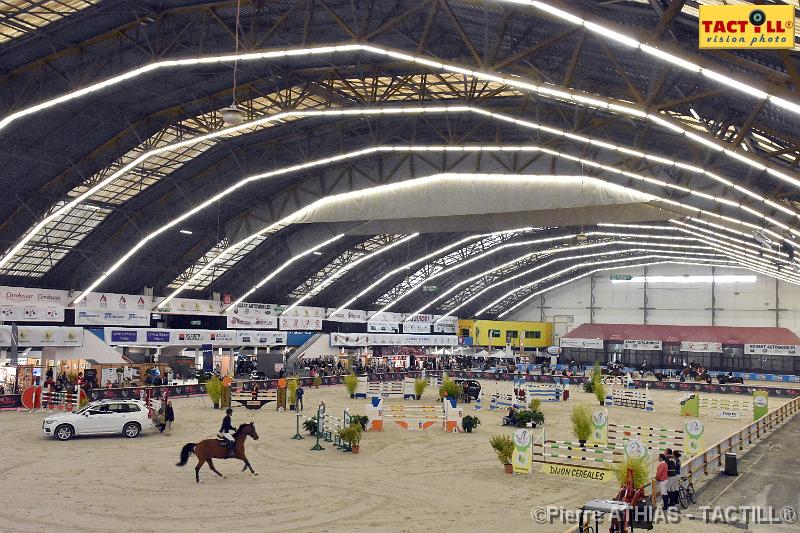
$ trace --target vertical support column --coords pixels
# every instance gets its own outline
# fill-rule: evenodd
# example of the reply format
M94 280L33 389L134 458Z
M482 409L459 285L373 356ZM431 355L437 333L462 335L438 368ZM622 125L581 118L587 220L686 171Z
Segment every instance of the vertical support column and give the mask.
M589 307L590 313L589 322L593 324L595 316L595 294L596 278L593 274L590 278L590 303Z
M541 296L540 294L540 305L539 303L540 311L540 322L544 322L545 320L545 313L544 309L545 305L545 297L543 293Z
M648 284L647 280L648 268L647 266L644 266L644 272L643 295L643 325L648 325L648 313L647 315L648 307L647 288Z
M779 295L779 280L775 277L775 296L776 300L775 305L775 327L779 327L779 312L780 308Z
M716 317L715 294L715 281L716 267L712 265L711 270L712 281L711 284L711 325L714 326L716 325Z

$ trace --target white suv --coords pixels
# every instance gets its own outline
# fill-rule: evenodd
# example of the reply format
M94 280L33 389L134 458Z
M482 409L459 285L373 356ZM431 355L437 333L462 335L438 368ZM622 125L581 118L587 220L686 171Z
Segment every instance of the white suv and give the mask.
M134 438L144 429L150 429L154 427L153 422L148 416L148 408L144 401L134 400L104 400L93 402L76 411L46 417L43 421L42 428L44 434L62 441L68 440L77 435L108 434L121 434L129 438Z

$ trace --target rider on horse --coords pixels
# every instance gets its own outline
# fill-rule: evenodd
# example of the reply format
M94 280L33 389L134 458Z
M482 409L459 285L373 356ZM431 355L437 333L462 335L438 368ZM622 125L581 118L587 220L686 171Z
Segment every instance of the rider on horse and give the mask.
M233 434L232 434L235 430L232 424L231 416L233 412L231 408L226 409L226 415L223 419L222 425L219 431L219 433L223 440L225 446L228 451L228 457L233 457L235 442Z

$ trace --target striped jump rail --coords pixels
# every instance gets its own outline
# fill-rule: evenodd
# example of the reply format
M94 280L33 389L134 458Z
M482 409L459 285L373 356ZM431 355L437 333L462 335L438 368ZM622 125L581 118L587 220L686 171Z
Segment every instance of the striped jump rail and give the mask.
M236 402L251 410L256 410L271 402L277 402L277 389L269 389L267 390L260 390L255 392L249 391L236 391L231 393L231 401Z
M707 398L699 397L699 406L702 408L711 408L735 410L740 411L753 410L753 405L752 401L734 400L711 398Z
M373 398L373 403L365 408L369 421L369 430L383 431L383 421L387 418L393 421L398 426L408 430L423 430L441 422L442 429L449 432L458 432L460 427L463 415L463 408L456 406L452 406L449 400L444 400L441 406L437 405L416 406L412 405L386 405L381 398Z
M579 443L570 441L559 441L547 440L533 448L533 461L546 463L561 462L552 460L565 460L580 463L595 463L588 466L598 468L595 464L606 465L612 465L620 462L622 451L613 446L603 445L588 445L581 447ZM609 468L602 465L600 468Z
M646 390L642 392L638 391L623 389L625 390L618 390L612 389L610 393L606 396L605 404L609 406L615 406L626 407L644 410L650 412L654 412L655 408L654 402L649 396L649 392Z
M619 442L623 443L627 440L634 437L639 440L651 450L663 451L667 448L682 448L685 436L684 431L680 429L661 428L616 424L609 424L608 429L608 439L610 443L615 444Z

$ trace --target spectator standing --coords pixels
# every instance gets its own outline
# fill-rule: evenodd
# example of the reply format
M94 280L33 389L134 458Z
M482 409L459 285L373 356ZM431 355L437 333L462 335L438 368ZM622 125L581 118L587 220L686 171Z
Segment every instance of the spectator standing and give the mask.
M296 391L296 398L297 412L303 411L303 399L304 391L302 387L303 386L298 386L297 390Z

